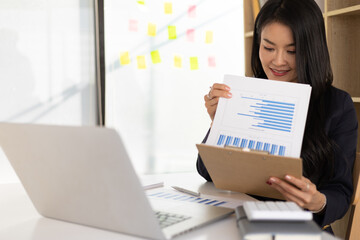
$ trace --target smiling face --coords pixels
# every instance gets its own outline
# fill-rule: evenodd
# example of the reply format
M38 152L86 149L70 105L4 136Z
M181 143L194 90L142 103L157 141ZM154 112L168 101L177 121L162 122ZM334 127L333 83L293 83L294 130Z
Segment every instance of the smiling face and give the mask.
M277 22L273 22L266 25L261 32L261 36L259 52L259 57L263 68L266 75L270 80L274 80L290 82L297 82L296 60L295 57L296 53L295 44L292 33L291 29L287 26L283 24Z

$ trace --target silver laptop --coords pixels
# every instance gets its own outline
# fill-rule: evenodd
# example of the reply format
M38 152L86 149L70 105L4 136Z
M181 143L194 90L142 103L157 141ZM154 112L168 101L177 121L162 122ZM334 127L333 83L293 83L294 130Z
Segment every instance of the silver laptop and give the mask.
M172 204L149 202L130 161L121 139L115 130L97 127L74 127L22 124L0 123L0 145L8 158L38 212L43 216L85 225L152 239L169 239L195 228L230 215L234 210L218 207L187 202ZM160 227L155 211L169 212L186 217L175 224L164 228ZM165 209L160 209L162 205Z

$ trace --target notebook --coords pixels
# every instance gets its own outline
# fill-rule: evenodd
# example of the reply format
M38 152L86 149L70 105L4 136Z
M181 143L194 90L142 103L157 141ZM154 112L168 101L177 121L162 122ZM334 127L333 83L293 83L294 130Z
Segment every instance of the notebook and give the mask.
M225 217L233 213L232 209L218 207L185 202L181 203L170 200L157 203L155 198L150 203L135 172L120 136L112 129L85 126L79 127L23 124L0 123L0 145L8 158L35 207L40 214L47 217L142 237L149 239L170 239L192 229ZM187 219L168 227L161 228L153 210L185 215Z

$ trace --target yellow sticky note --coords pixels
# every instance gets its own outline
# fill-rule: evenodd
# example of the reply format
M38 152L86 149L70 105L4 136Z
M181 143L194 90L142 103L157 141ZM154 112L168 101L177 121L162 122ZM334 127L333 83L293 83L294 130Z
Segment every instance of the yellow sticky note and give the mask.
M171 41L171 39L175 39L177 38L176 35L176 26L168 26L168 36Z
M138 69L146 69L146 67L145 56L137 56L137 63Z
M179 56L174 56L174 66L178 68L181 68L182 66L182 58Z
M143 5L145 5L145 1L141 0L138 0L137 3Z
M156 24L150 23L148 23L148 35L151 36L156 36Z
M213 42L213 32L211 31L206 31L206 37L205 42L208 44Z
M170 2L165 2L164 4L164 8L165 14L172 14L172 3Z
M120 63L121 65L125 65L130 64L130 61L129 52L121 52L120 55Z
M156 64L161 62L161 60L160 55L158 50L153 50L155 51L151 51L151 57L153 64Z
M198 58L196 57L190 57L190 68L191 70L195 70L199 69L198 62Z

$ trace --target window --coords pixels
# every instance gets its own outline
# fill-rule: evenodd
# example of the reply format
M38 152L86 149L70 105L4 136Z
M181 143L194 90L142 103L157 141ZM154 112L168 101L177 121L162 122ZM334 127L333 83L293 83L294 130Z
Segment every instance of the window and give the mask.
M232 0L183 1L179 0L167 1L158 0L146 1L130 1L104 0L106 84L106 126L117 129L124 141L136 170L140 173L152 173L194 170L197 153L195 144L201 142L210 125L210 120L206 112L203 97L214 82L221 82L224 74L244 75L243 46L243 12L242 1Z
M74 125L95 125L97 117L96 108L95 73L94 1L86 0L45 1L41 0L26 1L22 0L1 0L0 5L0 86L0 121ZM16 177L2 151L0 157L0 182L16 181Z

